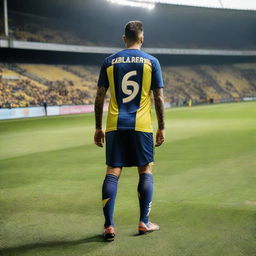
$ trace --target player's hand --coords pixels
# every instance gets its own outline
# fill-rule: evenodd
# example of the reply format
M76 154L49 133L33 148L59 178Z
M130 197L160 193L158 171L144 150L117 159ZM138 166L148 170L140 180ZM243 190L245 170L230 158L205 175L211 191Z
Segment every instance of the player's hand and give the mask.
M94 142L97 146L102 147L103 147L104 141L104 133L102 129L96 129L94 137Z
M165 135L165 130L163 129L158 129L156 135L156 142L155 146L157 147L161 145L162 145L163 141L164 143Z

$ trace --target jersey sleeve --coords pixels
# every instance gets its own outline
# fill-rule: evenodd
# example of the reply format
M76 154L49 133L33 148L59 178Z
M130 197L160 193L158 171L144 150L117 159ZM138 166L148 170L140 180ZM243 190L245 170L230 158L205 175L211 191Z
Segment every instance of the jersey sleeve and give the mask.
M152 77L151 86L151 90L158 88L163 88L164 86L162 75L161 67L159 61L156 59L155 58L152 62Z
M109 86L109 83L107 75L106 66L105 61L104 61L101 67L101 68L98 81L98 87L105 87L107 90Z

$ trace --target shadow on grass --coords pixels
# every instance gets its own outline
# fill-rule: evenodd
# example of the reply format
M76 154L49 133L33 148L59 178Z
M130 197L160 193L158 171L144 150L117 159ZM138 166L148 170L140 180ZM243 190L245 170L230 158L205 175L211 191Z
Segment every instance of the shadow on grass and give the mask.
M55 248L55 249L59 247L64 249L73 246L81 244L97 243L101 243L102 245L107 244L104 239L102 235L96 235L94 236L93 236L77 240L65 241L48 241L35 243L22 245L21 246L5 248L0 249L0 255L16 255L19 253L23 253L30 250L36 249L51 248ZM94 246L90 245L90 248L88 248L87 253L96 249L99 248L99 244L98 244Z
M148 233L144 234L137 233L130 235L134 237L140 236L144 236Z

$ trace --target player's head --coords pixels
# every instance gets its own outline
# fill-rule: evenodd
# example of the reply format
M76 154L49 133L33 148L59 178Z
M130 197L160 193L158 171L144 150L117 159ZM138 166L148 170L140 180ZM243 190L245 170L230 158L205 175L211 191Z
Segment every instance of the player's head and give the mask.
M125 34L123 37L123 39L127 47L137 44L141 46L144 40L144 36L143 23L140 21L130 21L126 24L125 29Z

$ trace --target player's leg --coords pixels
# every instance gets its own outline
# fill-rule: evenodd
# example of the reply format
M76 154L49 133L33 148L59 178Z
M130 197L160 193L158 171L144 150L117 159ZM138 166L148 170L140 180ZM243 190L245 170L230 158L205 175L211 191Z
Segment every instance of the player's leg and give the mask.
M134 157L137 161L136 162L138 167L139 177L138 189L138 193L140 208L140 223L143 223L143 225L149 225L149 215L152 203L153 187L152 163L154 160L154 150L153 135L152 133L135 131L134 135L135 139L133 143L135 144Z
M102 195L103 211L105 219L104 228L104 236L107 241L113 241L115 236L114 221L113 219L115 202L117 191L118 184L118 180L121 174L122 168L120 167L112 167L108 166L107 169L106 175L103 183L102 190Z
M105 178L103 183L102 190L102 197L103 209L105 220L104 228L105 226L105 228L109 226L114 226L113 216L114 212L115 201L117 192L118 182L119 177L121 173L122 168L118 167L107 167L107 170Z
M119 131L112 131L106 133L106 159L107 169L105 178L103 183L102 190L103 210L105 218L105 227L110 226L114 226L113 220L113 216L115 200L117 189L118 179L121 173L122 169L122 156L121 152L122 152L121 148L120 139L121 135L120 135Z
M153 181L152 168L152 164L154 160L154 152L153 135L152 133L135 131L130 137L130 140L132 144L132 157L134 160L134 165L138 166L139 177L138 192L139 201L140 207L140 216L139 229L138 227L140 233L144 233L156 230L159 230L159 226L150 222L149 219L149 214L151 209L153 190Z
M147 165L139 167L138 166L139 178L138 189L138 193L140 208L140 220L138 229L140 233L144 233L151 232L157 230L159 230L159 226L156 224L150 222L149 220L149 216L151 208L153 192L153 186L154 186L152 170L152 166L151 164L147 164Z
M115 200L117 192L118 180L122 170L122 166L126 166L124 161L125 155L125 146L123 133L119 131L112 131L106 133L106 163L108 167L105 178L102 188L102 193L103 211L105 219L104 228L104 235L107 241L113 241L115 236L114 223L113 217L114 213Z
M149 214L151 209L153 190L153 182L152 167L149 163L147 165L139 167L138 166L139 177L139 181L137 189L138 193L140 208L140 221L145 222L143 223L148 224L149 220Z

